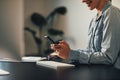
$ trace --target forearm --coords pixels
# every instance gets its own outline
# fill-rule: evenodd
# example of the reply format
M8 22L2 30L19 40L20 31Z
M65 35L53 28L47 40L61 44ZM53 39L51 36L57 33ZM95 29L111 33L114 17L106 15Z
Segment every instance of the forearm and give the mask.
M82 51L78 50L80 51L76 50L71 50L69 56L69 61L72 61L70 60L75 61L73 60L78 61L80 62L78 63L91 64L113 64L115 60L116 56L111 56L110 54L112 53L110 52L105 51L107 52L92 52L84 51L80 50Z
M81 50L71 50L69 54L69 59L67 60L72 61L79 61L79 63L83 63L88 64L89 59L90 55L89 53L86 54L87 51L83 53L83 51Z

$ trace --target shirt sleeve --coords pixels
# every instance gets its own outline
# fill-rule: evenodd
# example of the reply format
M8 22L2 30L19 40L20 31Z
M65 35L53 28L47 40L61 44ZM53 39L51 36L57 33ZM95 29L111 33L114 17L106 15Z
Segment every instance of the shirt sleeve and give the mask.
M104 15L104 19L103 23L104 25L103 32L103 36L101 46L101 51L97 52L91 52L87 50L72 50L70 51L69 60L77 60L80 62L78 63L93 64L113 64L115 62L119 52L120 48L120 30L119 32L120 28L120 19L119 20L118 16L120 17L120 14L119 16L118 14L115 10L113 11L111 12L113 13L106 13L106 15Z

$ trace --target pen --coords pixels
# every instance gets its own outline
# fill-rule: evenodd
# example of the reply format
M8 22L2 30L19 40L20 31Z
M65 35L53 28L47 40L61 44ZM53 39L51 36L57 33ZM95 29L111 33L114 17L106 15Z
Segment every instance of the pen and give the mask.
M50 41L50 42L54 44L58 44L60 42L55 42L53 39L48 36L43 36Z

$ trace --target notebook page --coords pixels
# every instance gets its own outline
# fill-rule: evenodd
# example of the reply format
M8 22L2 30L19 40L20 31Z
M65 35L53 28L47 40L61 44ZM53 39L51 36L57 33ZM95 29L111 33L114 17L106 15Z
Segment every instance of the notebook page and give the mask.
M64 63L53 61L38 61L36 62L38 66L39 65L45 67L52 68L56 70L62 68L71 68L75 66L75 65Z
M11 74L8 72L8 71L0 69L0 76L5 75Z

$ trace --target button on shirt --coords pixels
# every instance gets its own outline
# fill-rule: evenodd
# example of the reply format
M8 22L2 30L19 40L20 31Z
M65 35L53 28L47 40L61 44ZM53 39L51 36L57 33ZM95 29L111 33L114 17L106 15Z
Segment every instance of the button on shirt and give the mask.
M104 7L100 14L94 17L91 22L89 27L88 36L88 46L86 50L72 50L70 51L69 60L76 60L80 62L78 63L95 64L116 64L114 65L120 68L120 59L119 55L120 49L120 10L112 5L111 4L109 1Z

